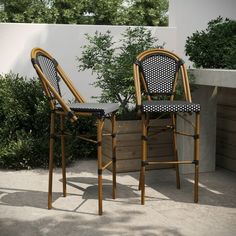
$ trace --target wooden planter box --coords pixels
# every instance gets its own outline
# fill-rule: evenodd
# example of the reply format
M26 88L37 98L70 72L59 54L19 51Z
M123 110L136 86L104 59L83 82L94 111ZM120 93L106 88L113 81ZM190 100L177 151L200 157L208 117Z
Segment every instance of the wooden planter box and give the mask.
M139 171L141 163L141 120L131 120L129 121L117 121L117 172L124 172ZM164 132L156 135L150 136L148 143L148 152L149 160L173 160L172 136L171 132ZM103 151L103 158L105 164L112 159L111 152L111 136L104 136L102 145ZM168 124L170 123L170 119L162 119L160 120L152 120L151 122L157 126ZM170 165L160 165L156 166L152 165L147 167L147 169L168 168L173 167ZM105 123L104 131L111 132L111 126L109 121ZM150 132L153 131L151 127Z

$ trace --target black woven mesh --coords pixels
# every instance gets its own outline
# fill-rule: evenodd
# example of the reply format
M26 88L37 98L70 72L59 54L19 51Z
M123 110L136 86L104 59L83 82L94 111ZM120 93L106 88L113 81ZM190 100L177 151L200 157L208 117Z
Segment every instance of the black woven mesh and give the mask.
M58 75L54 61L53 61L47 57L43 55L39 54L38 56L37 54L37 61L39 65L45 76L51 84L60 95L61 97L61 93L60 89L59 84L60 79ZM50 92L52 97L54 97L51 92L49 88L49 90Z
M173 84L176 74L178 70L178 61L174 60L174 59L162 54L154 54L145 58L140 63L141 67L148 90L149 94L165 94L165 93L169 94L173 92Z

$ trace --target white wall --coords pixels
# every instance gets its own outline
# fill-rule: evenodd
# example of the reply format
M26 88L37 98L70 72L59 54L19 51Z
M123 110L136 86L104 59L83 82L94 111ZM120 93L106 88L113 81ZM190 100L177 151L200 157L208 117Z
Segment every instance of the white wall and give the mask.
M197 30L200 31L206 29L207 23L211 20L217 18L220 14L223 18L227 17L231 19L236 19L236 0L169 0L169 26L176 27L176 34L177 32L176 39L177 39L176 44L176 51L179 55L179 56L183 58L188 62L187 58L185 55L185 45L187 37L193 35L191 34Z
M82 25L70 25L26 24L7 24L1 23L0 28L0 73L7 73L11 70L16 73L31 77L36 76L35 72L30 61L30 52L33 47L42 47L56 58L66 72L70 77L83 96L89 101L91 101L90 97L98 94L99 90L91 85L94 80L94 76L92 76L90 72L78 72L78 64L75 57L80 56L82 50L80 46L86 44L84 34L87 33L92 34L97 30L100 32L105 32L109 29L114 37L115 40L119 40L120 34L128 27L122 26L104 26ZM148 27L152 32L153 36L155 36L159 39L158 44L166 43L166 47L174 51L176 47L175 43L176 41L175 37L176 33L175 28L161 27Z
M92 34L97 30L103 32L109 29L118 41L121 32L125 30L126 26L110 26L76 25L58 25L36 24L8 24L0 23L0 73L8 73L11 69L13 72L31 77L36 75L30 62L30 52L33 47L41 47L48 51L57 59L76 86L87 100L91 100L90 96L99 94L99 90L95 88L90 84L95 80L90 72L78 72L76 58L81 52L81 46L85 44L84 35L86 33ZM236 19L236 0L170 0L169 15L169 21L170 27L149 27L154 35L158 38L160 44L166 42L165 48L176 52L179 56L184 58L188 64L190 64L185 56L184 48L187 37L197 30L205 29L209 20L213 19L220 15L228 18Z

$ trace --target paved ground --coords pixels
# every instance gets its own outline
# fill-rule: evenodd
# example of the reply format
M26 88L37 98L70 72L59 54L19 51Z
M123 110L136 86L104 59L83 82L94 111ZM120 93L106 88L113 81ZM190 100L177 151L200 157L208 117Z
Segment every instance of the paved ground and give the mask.
M200 200L198 204L193 204L193 194L192 175L184 175L181 179L182 187L180 191L175 188L175 174L173 170L149 171L147 175L147 200L144 206L140 205L140 194L137 190L138 180L138 173L132 173L118 174L118 196L116 200L111 200L111 176L109 172L105 172L104 179L104 216L97 216L97 188L96 165L95 161L83 161L68 169L68 196L64 199L61 194L62 187L60 169L55 170L54 181L53 210L47 210L47 187L48 175L46 170L14 171L0 171L0 236L31 236L43 235L72 236L76 235L83 236L124 235L171 236L213 235L230 236L236 235L236 173L220 169L212 173L203 173L200 177Z

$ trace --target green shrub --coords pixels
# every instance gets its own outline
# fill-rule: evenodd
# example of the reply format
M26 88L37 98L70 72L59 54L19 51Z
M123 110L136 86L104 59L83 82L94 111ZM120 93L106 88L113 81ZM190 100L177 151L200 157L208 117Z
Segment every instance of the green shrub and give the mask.
M236 20L224 19L222 17L218 17L218 18L209 22L207 29L200 32L196 31L192 36L188 37L185 45L186 55L188 55L191 61L193 61L195 67L212 68L221 68L236 69Z
M17 74L10 73L5 75L0 75L0 168L13 168L15 169L41 167L47 167L48 163L49 141L49 130L50 114L48 102L42 91L41 85L38 79L27 79L22 77ZM67 163L70 163L74 160L80 157L87 157L95 154L95 147L90 144L86 144L77 140L72 139L66 142ZM60 154L60 139L55 144L55 161L56 165L60 165L61 161ZM88 121L80 120L77 126L86 129L90 129L91 120ZM73 130L73 135L76 136L76 131L72 128L72 124L66 122L66 128ZM59 125L59 119L56 124Z
M28 80L16 74L10 73L0 77L0 166L6 168L28 168L38 166L46 166L48 155L47 156L48 148L48 109L47 102L43 94L39 83L34 80Z

